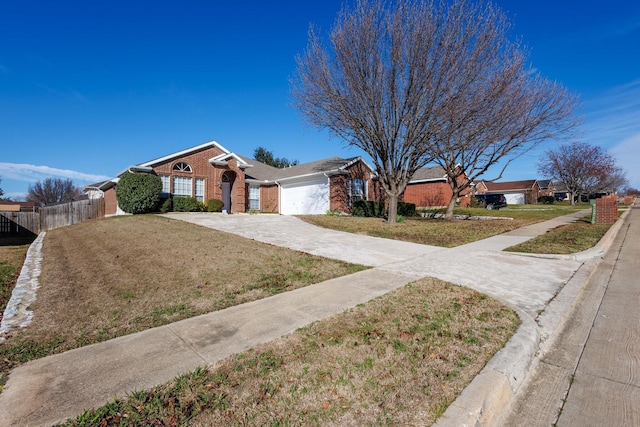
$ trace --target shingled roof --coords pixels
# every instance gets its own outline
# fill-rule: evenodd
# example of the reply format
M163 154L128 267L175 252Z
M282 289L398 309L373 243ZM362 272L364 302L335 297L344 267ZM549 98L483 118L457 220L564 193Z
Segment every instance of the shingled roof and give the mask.
M276 168L262 163L255 160L242 157L244 161L253 166L246 169L245 173L247 178L265 182L291 179L319 174L333 174L340 173L357 161L362 159L358 157L347 158L333 157L283 168Z
M416 171L410 181L410 183L413 183L425 181L446 180L447 178L445 170L440 166L434 166L432 167L422 168Z
M497 182L483 181L489 192L508 191L528 190L532 189L537 181L535 179L531 180L512 181L506 182Z

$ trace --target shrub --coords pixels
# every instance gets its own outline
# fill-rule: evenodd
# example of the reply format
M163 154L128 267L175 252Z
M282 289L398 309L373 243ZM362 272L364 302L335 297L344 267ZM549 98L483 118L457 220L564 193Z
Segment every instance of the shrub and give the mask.
M416 215L416 205L412 203L398 202L397 214L400 216L409 217L417 216Z
M172 199L170 198L166 198L162 204L160 210L161 213L165 213L170 212L173 210L173 206Z
M378 201L362 200L358 200L353 203L352 211L352 215L356 216L369 217L383 217L385 213L385 203Z
M224 202L222 200L216 199L211 199L207 201L207 211L210 212L220 212L222 211L224 206Z
M553 196L540 196L538 199L539 204L540 203L547 204L553 204L555 201L555 197Z
M151 212L156 209L159 203L162 189L162 183L160 177L151 174L127 172L121 176L116 188L116 196L119 207L125 212L133 214L138 214Z
M199 212L199 204L198 200L194 197L173 197L173 210L176 212Z

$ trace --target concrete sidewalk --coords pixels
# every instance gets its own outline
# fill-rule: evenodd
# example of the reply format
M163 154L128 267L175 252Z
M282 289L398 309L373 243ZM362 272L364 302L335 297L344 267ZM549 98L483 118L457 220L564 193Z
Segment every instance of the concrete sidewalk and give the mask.
M553 342L541 349L535 370L524 393L519 399L505 425L510 426L539 426L546 425L569 426L640 426L640 284L638 262L640 255L640 206L636 206L627 216L621 229L606 255L568 310L568 320Z
M503 248L528 239L562 223L571 222L583 212L457 248L447 249L336 232L312 226L292 217L261 215L198 215L180 214L175 217L296 249L375 266L375 268L250 303L30 362L14 370L0 396L0 425L50 425L135 390L150 388L203 365L210 365L230 355L289 333L302 326L359 304L422 277L432 276L469 286L505 301L519 312L524 324L505 348L494 357L485 370L446 413L441 425L460 425L472 420L482 423L488 413L497 416L506 399L509 404L522 385L541 342L554 333L559 321L551 315L541 319L538 313L563 313L572 300L557 298L560 290L581 288L586 278L581 274L583 261L564 257L538 258L500 252ZM474 399L474 390L484 398L479 402Z

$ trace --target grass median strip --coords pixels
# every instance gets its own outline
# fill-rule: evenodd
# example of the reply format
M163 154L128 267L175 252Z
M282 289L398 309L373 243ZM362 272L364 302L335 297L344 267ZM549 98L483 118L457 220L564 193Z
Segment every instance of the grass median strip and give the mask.
M152 390L132 393L129 397L88 412L64 424L69 426L152 425L274 425L430 425L448 406L513 334L520 322L514 312L497 301L471 290L434 279L423 279L331 318L314 323L280 339L226 359L210 369L202 368Z
M225 308L362 270L366 267L315 256L274 246L191 224L154 215L142 215L111 218L48 231L44 241L42 270L37 302L33 305L34 319L28 328L14 333L0 347L0 360L6 360L3 375L11 367L29 360L169 323L189 317Z
M608 224L591 224L590 217L580 219L574 223L561 226L552 230L542 235L517 245L507 248L506 251L528 253L557 254L570 254L579 252L594 247L606 233L612 225Z

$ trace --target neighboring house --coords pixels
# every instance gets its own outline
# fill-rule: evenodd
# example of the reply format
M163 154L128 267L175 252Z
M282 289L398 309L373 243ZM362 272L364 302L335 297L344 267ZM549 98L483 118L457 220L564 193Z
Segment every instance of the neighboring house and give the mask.
M285 214L324 214L328 209L349 212L354 201L374 197L373 169L360 158L342 159L337 157L280 169L235 154L214 141L203 144L130 167L121 172L119 176L127 172L156 174L161 178L163 186L163 197L176 196L191 196L204 203L210 199L223 200L225 213L237 213L251 211L274 212ZM106 215L122 214L117 205L115 191L119 177L111 180L84 187L90 198L104 197Z
M554 195L555 199L559 201L568 200L570 199L570 195L567 186L562 182L557 182L554 187Z
M445 169L440 166L419 169L413 176L406 188L401 201L414 204L418 207L442 207L447 206L452 196L452 192ZM458 205L464 207L468 206L470 202L470 189L466 189L458 200Z
M536 203L539 197L540 188L537 180L524 180L520 181L501 182L481 181L476 186L476 193L499 193L504 194L508 204L531 204Z
M539 190L539 197L548 196L554 197L555 190L554 183L550 180L538 180Z

